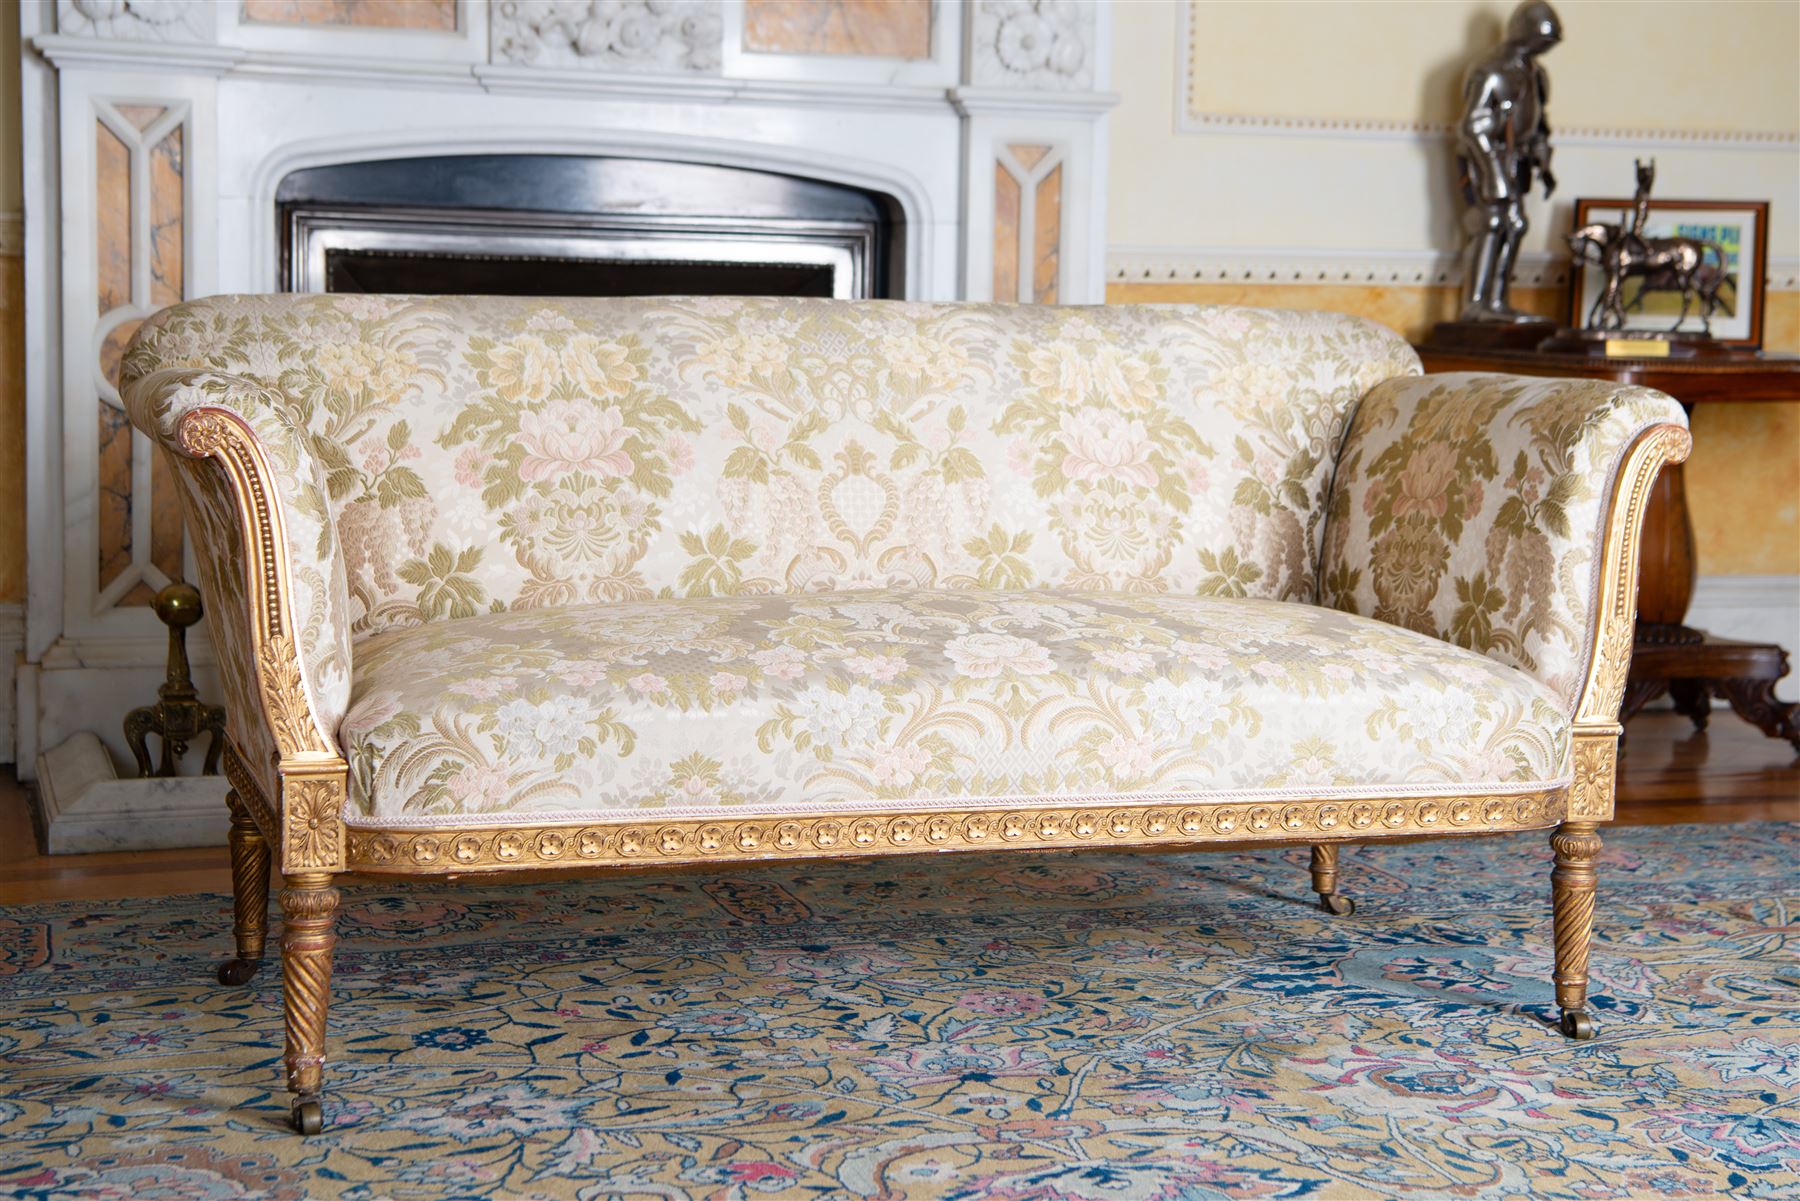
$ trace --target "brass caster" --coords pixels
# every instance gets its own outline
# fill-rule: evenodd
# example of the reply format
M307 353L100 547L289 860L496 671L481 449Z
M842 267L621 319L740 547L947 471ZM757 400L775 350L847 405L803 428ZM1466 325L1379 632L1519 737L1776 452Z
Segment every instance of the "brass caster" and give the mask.
M1319 905L1322 910L1333 915L1342 917L1353 915L1356 909L1355 902L1346 896L1339 894L1320 894Z
M223 962L218 969L217 978L220 984L230 986L238 986L248 983L257 973L262 965L262 959L246 959L239 956Z
M303 1137L309 1137L319 1134L323 1128L323 1115L321 1102L316 1098L301 1098L294 1102L291 1111L291 1124L293 1129Z
M1586 1012L1566 1010L1562 1012L1559 1024L1561 1033L1568 1038L1579 1041L1591 1040L1595 1034L1594 1023Z

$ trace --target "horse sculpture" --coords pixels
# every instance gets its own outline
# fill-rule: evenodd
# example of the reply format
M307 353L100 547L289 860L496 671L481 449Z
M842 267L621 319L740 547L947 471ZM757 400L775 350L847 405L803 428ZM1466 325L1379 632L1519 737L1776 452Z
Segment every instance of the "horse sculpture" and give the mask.
M1642 232L1648 213L1649 192L1654 179L1654 162L1636 164L1638 181L1630 224L1593 223L1576 229L1566 239L1578 267L1591 259L1603 272L1604 286L1587 316L1586 327L1598 330L1622 329L1628 308L1624 300L1624 281L1633 276L1642 278L1640 292L1629 307L1641 307L1646 293L1678 291L1682 299L1681 311L1670 331L1679 329L1698 299L1703 333L1710 335L1710 319L1720 304L1719 293L1724 284L1733 284L1723 248L1714 242L1688 237L1646 237Z
M1703 331L1710 334L1710 319L1720 306L1719 291L1731 282L1724 251L1717 243L1686 237L1645 237L1629 233L1620 224L1594 223L1576 229L1566 238L1577 263L1593 261L1601 268L1606 283L1587 316L1587 328L1607 330L1622 328L1626 318L1624 283L1630 277L1641 277L1644 283L1634 306L1642 303L1642 292L1678 291L1683 299L1680 314L1670 329L1679 329L1698 300Z

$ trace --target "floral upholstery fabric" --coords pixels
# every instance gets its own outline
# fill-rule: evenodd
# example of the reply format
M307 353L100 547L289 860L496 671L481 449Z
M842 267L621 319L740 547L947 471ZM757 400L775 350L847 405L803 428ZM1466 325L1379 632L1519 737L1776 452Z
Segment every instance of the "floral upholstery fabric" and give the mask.
M291 430L315 465L342 549L351 627L356 635L497 610L622 599L900 587L967 588L1070 587L1313 600L1321 521L1336 448L1355 404L1378 381L1418 371L1415 355L1392 331L1348 316L1222 308L1123 306L1080 308L725 298L594 300L279 295L219 297L175 306L145 322L126 355L126 381L169 367L231 373L262 387L168 392L140 415L146 429L168 431L188 408L223 403L260 431Z
M221 642L230 718L238 744L260 765L269 759L265 733L245 730L242 714L262 711L252 671L254 663L245 561L235 499L222 466L180 454L177 427L181 416L203 409L227 409L247 426L273 469L272 483L287 539L288 605L308 704L320 736L330 745L349 699L351 653L347 585L322 476L280 392L241 378L206 371L166 370L133 379L123 394L134 424L154 437L171 459L199 562L203 594L213 611L233 613L235 620L210 622L213 637Z
M1390 381L1373 389L1358 409L1343 450L1331 502L1321 574L1323 603L1432 635L1528 671L1550 687L1572 712L1593 652L1601 559L1613 481L1636 438L1657 425L1686 425L1681 406L1662 393L1600 381L1536 379L1501 375L1448 374Z
M1570 721L1551 690L1497 661L1385 623L1308 605L1257 600L1064 590L868 590L852 592L618 602L486 615L379 634L357 644L353 700L341 732L351 767L350 819L355 823L456 824L528 814L570 818L657 810L667 815L774 813L1033 799L1079 801L1229 794L1300 797L1502 792L1566 780Z

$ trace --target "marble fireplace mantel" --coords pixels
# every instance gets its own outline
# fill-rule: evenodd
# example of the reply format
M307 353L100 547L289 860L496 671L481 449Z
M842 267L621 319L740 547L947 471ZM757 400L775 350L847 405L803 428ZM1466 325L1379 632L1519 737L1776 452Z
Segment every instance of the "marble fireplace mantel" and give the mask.
M20 7L25 175L28 590L24 663L18 678L18 761L24 777L82 761L43 785L91 829L132 810L127 781L110 781L83 803L81 789L129 763L119 727L127 710L154 698L166 642L145 601L188 563L180 529L145 442L125 425L111 377L124 342L141 318L178 298L278 287L277 187L292 170L339 163L452 154L544 153L641 157L778 171L886 193L902 215L901 293L910 298L1093 302L1103 300L1108 28L1106 5L1065 0L901 0L860 13L790 0L422 0L400 9L348 0L313 7L282 0L26 0ZM187 808L158 802L156 846L222 842L225 810L202 788ZM218 695L203 630L191 646L202 691ZM86 849L74 826L57 845Z

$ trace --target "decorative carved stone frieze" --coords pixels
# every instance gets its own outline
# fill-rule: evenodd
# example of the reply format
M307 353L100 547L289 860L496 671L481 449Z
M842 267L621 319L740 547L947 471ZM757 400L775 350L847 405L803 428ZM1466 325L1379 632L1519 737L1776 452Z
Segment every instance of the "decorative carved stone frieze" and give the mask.
M719 71L722 39L721 5L715 0L501 0L492 7L490 21L491 57L495 62L614 71L715 74Z
M1093 84L1093 45L1096 28L1096 6L1071 0L974 0L969 32L969 79L976 86L1052 90L1086 90Z
M153 42L207 42L213 40L215 0L57 0L57 28L62 34Z

